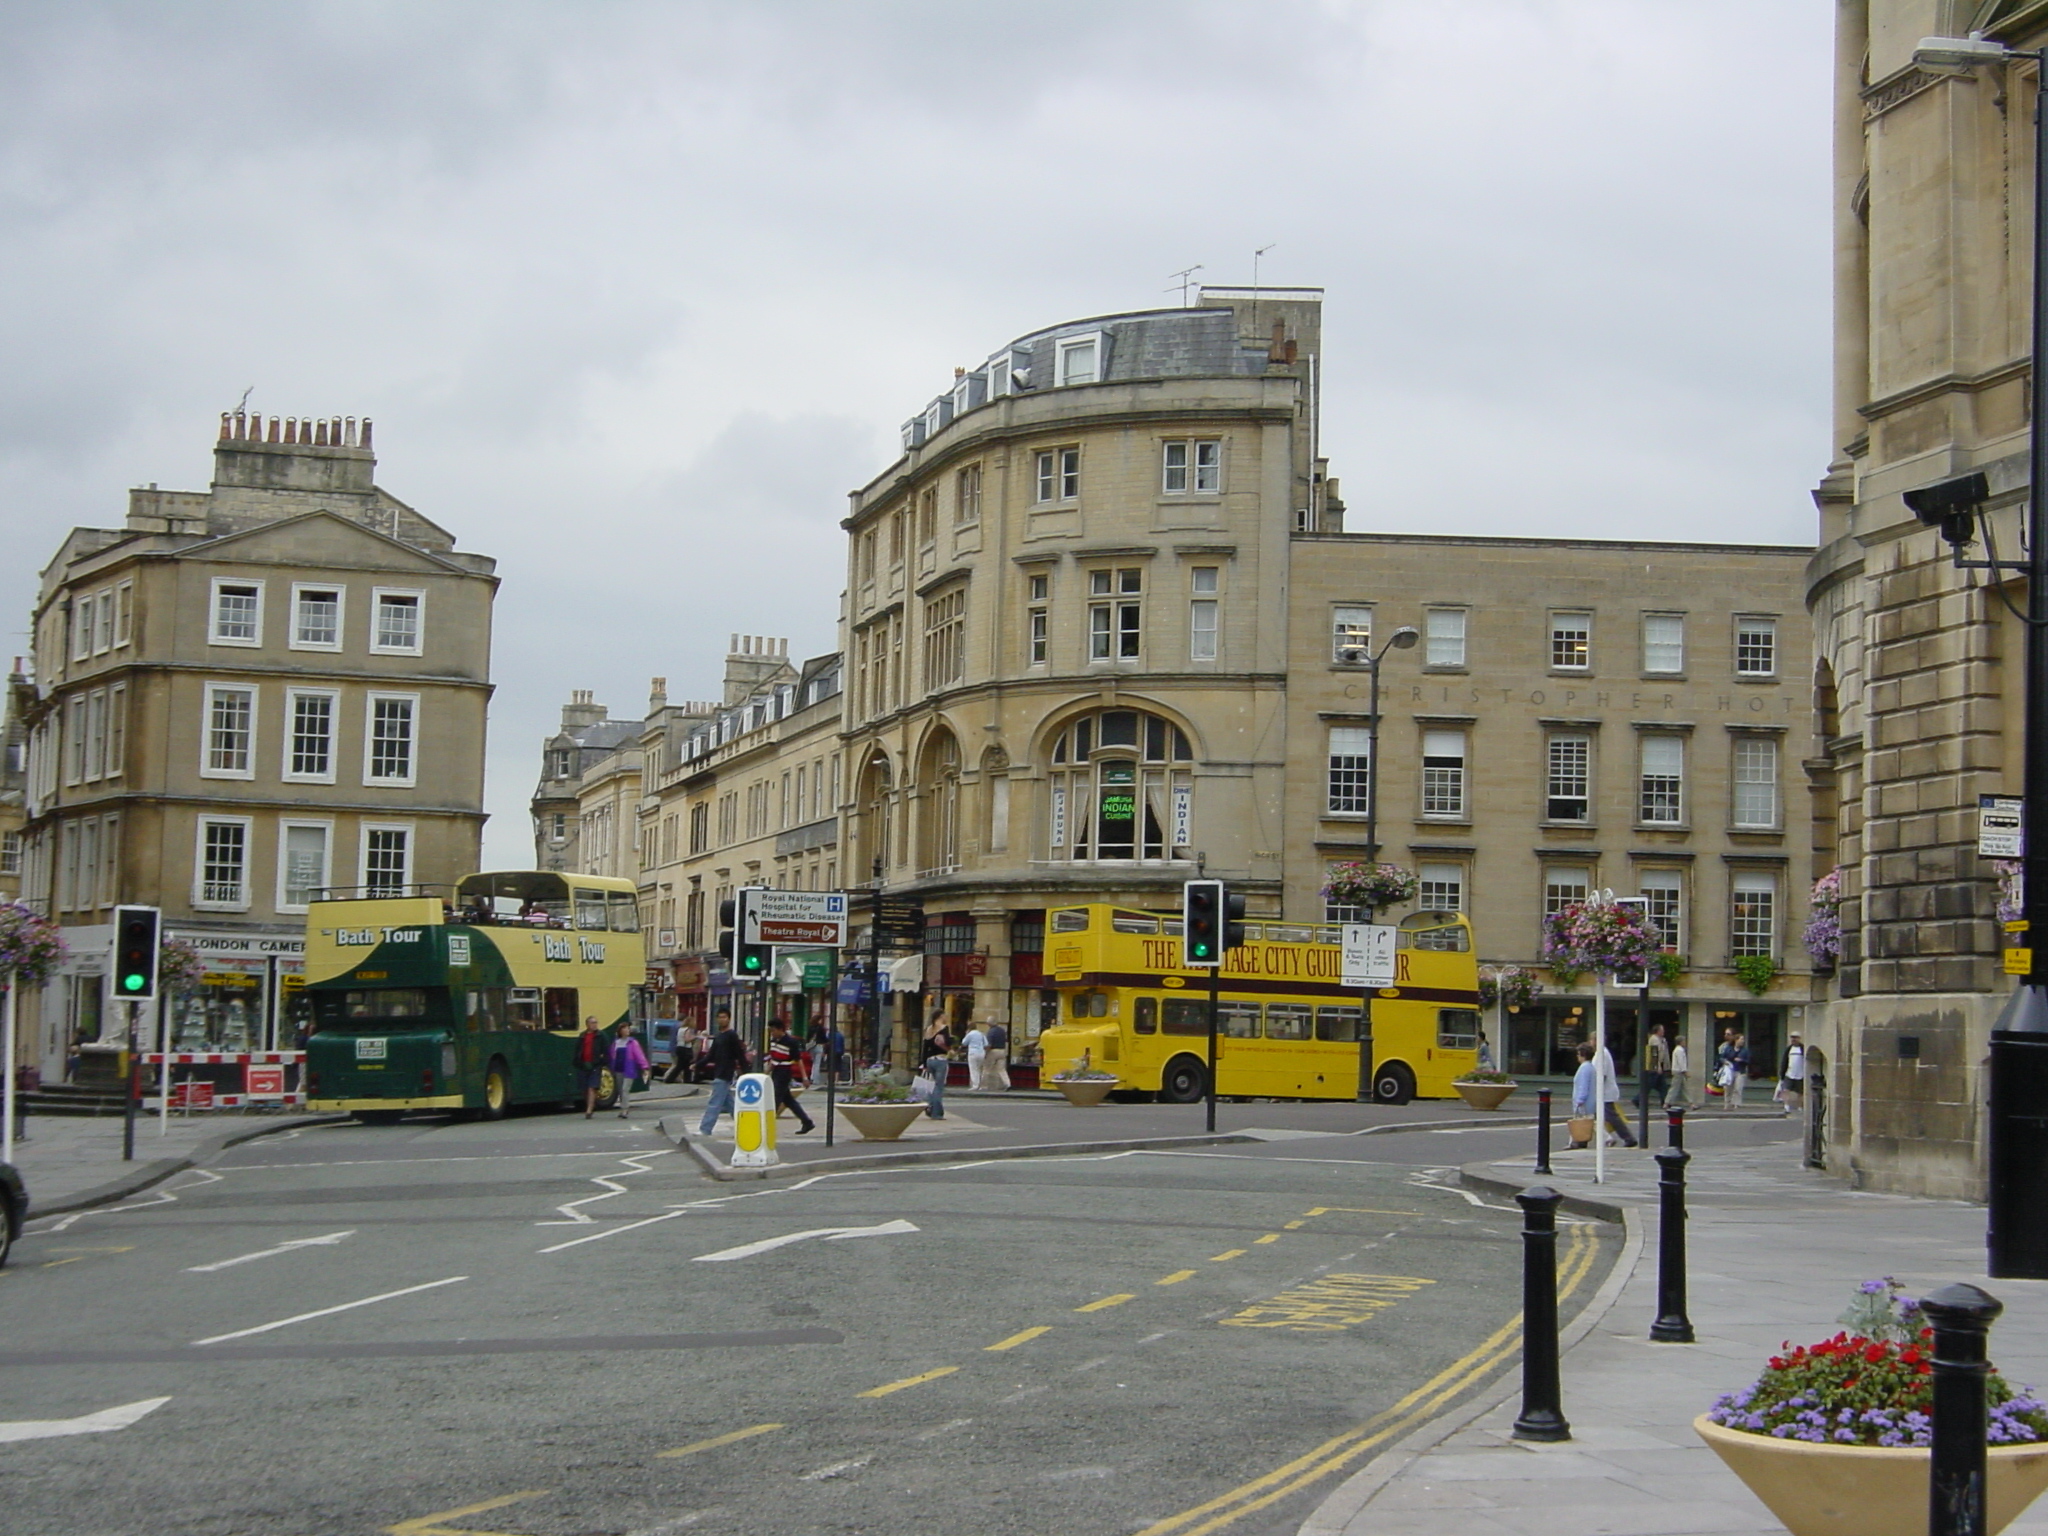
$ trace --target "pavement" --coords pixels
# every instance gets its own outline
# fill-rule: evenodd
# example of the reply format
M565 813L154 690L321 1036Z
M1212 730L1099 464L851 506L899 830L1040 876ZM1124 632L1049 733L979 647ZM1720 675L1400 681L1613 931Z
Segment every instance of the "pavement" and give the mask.
M1450 1532L1471 1536L1760 1536L1785 1529L1697 1437L1690 1422L1722 1393L1747 1385L1781 1344L1830 1337L1858 1282L1890 1274L1916 1295L1957 1280L1978 1284L2006 1304L1991 1334L1992 1361L2017 1384L2048 1384L2048 1282L1990 1280L1985 1273L1985 1212L1977 1205L1851 1191L1838 1179L1801 1167L1795 1141L1697 1153L1688 1167L1688 1313L1698 1336L1694 1345L1650 1343L1658 1270L1656 1164L1642 1152L1609 1150L1606 1183L1594 1183L1591 1152L1554 1154L1550 1178L1535 1176L1528 1156L1464 1164L1464 1186L1496 1199L1547 1182L1580 1210L1604 1209L1623 1218L1633 1237L1598 1315L1582 1315L1576 1341L1567 1330L1561 1375L1571 1441L1539 1445L1510 1437L1520 1402L1520 1371L1510 1371L1493 1397L1432 1423L1351 1477L1300 1527L1300 1536L1390 1536ZM2048 1502L2006 1527L2013 1536L2048 1536Z

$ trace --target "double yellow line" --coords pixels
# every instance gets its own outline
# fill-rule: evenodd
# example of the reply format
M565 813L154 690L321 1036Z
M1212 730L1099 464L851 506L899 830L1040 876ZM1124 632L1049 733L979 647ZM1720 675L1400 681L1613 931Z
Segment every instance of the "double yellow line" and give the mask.
M1519 1312L1481 1344L1373 1418L1265 1474L1204 1503L1142 1529L1136 1536L1206 1536L1348 1467L1367 1452L1429 1419L1451 1400L1484 1380L1521 1347L1522 1316ZM1559 1270L1559 1301L1567 1300L1583 1282L1598 1253L1598 1241L1590 1224L1572 1227Z

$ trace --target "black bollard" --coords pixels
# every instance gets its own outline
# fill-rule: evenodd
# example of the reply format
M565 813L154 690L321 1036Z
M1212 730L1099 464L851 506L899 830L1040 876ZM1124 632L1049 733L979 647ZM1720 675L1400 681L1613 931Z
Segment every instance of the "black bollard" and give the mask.
M1988 1436L1987 1345L1988 1329L2003 1310L2002 1303L1971 1284L1953 1284L1921 1299L1921 1307L1933 1329L1932 1384L1932 1429L1929 1536L1986 1536L1985 1486Z
M1541 1089L1538 1095L1538 1123L1536 1161L1533 1172L1548 1176L1552 1172L1549 1160L1552 1128L1551 1113L1552 1094L1550 1089Z
M1652 1342L1695 1343L1695 1332L1687 1314L1685 1170L1690 1155L1680 1146L1661 1150L1653 1154L1659 1166L1660 1223L1658 1285L1658 1314L1649 1333ZM1674 1112L1673 1123L1675 1128L1679 1117Z
M1515 1197L1524 1211L1523 1402L1512 1431L1514 1438L1547 1442L1570 1440L1570 1427L1562 1412L1559 1364L1556 1262L1556 1211L1563 1197L1549 1186L1538 1185Z
M1675 1149L1684 1150L1684 1122L1685 1110L1683 1105L1670 1108L1667 1113L1668 1135L1668 1146Z

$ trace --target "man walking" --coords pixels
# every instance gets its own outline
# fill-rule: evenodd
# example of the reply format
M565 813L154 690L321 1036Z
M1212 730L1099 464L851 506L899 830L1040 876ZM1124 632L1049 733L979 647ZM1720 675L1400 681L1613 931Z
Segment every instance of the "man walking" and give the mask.
M1620 1097L1617 1074L1611 1053L1603 1047L1598 1053L1597 1068L1600 1110L1607 1129L1626 1147L1635 1148L1639 1144L1619 1108Z
M950 1069L951 1038L945 1027L943 1014L935 1012L923 1040L923 1065L931 1084L925 1115L931 1118L945 1118L943 1097Z
M988 1045L988 1038L980 1023L975 1021L961 1041L965 1049L969 1075L968 1091L977 1093L982 1091L984 1066Z
M1671 1048L1671 1071L1670 1084L1664 1098L1664 1107L1689 1108L1689 1056L1683 1036L1676 1036Z
M1662 1106L1668 1086L1671 1067L1671 1055L1662 1023L1652 1026L1645 1048L1640 1084L1641 1100L1646 1110Z
M1723 1109L1731 1111L1741 1108L1750 1059L1745 1036L1731 1027L1725 1031L1724 1041L1718 1052L1718 1074L1723 1092Z
M1008 1033L1004 1024L997 1022L989 1026L987 1032L987 1046L983 1066L983 1085L988 1091L1007 1092L1011 1086L1007 1073Z
M770 1040L768 1050L768 1065L774 1088L776 1114L787 1108L799 1121L798 1136L814 1130L814 1123L795 1098L791 1088L798 1061L802 1058L802 1048L784 1021Z
M1803 1112L1804 1102L1803 1092L1807 1069L1805 1053L1800 1034L1790 1034L1784 1067L1781 1074L1778 1095L1785 1116Z
M734 1078L746 1069L747 1061L745 1047L732 1026L730 1008L721 1007L716 1014L716 1031L709 1048L711 1083L710 1099L700 1125L700 1136L710 1138L721 1114L729 1112L733 1107Z
M584 1092L586 1119L592 1118L601 1089L610 1048L600 1029L599 1021L595 1015L586 1017L583 1033L578 1037L575 1059L577 1084Z

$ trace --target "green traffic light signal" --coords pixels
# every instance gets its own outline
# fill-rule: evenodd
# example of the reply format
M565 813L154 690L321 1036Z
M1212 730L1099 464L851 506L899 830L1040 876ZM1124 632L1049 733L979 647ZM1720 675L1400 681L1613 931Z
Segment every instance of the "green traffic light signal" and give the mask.
M146 988L147 980L146 976L131 973L123 976L123 989L128 992L137 992Z

